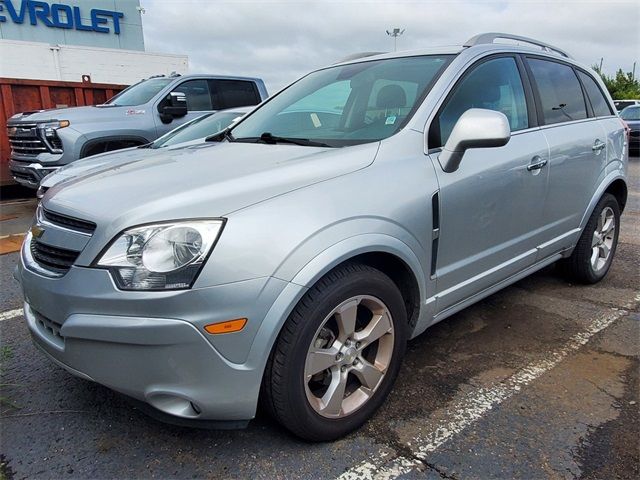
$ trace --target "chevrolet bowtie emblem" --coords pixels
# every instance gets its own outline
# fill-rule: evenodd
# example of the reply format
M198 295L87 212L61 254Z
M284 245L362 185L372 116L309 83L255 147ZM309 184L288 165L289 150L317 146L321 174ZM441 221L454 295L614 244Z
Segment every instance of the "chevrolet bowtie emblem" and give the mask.
M39 225L35 225L31 227L31 234L36 238L40 238L43 234L45 230L40 226Z

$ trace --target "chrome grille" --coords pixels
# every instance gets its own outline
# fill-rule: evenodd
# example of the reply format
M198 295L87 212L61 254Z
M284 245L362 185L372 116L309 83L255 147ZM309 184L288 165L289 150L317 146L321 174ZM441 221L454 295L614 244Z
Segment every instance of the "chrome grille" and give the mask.
M29 124L20 124L10 125L8 128L8 137L12 149L15 153L23 155L37 155L48 150L44 143L38 135L37 128L37 124L33 123Z

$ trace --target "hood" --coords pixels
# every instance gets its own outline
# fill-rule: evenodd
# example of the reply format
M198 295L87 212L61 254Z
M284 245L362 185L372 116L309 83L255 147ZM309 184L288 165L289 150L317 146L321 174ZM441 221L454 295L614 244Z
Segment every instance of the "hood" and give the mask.
M160 149L133 147L104 153L81 159L62 167L45 177L40 183L41 186L47 189L67 180L85 175L95 174L118 166L151 157L157 154L184 147L203 143L205 139L203 138L170 146Z
M344 148L324 148L281 145L226 143L206 143L168 151L164 149L154 150L152 155L140 154L134 150L119 152L117 162L95 166L86 170L81 176L69 179L52 187L43 198L43 206L52 211L95 222L99 228L104 227L117 232L131 226L149 222L186 218L221 217L234 211L278 195L366 167L373 162L380 142Z
M54 109L42 110L20 113L13 116L9 119L9 122L32 122L56 120L69 120L72 126L88 122L94 123L107 121L120 120L133 115L139 115L144 113L144 107L109 106L86 106Z

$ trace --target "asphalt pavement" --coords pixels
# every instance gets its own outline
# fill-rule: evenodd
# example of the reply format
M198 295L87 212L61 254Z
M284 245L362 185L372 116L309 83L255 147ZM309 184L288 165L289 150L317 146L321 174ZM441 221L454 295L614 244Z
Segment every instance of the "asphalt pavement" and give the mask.
M623 220L619 246L610 274L595 286L570 285L551 266L444 321L411 342L397 384L385 405L365 427L334 443L308 444L291 436L261 412L246 430L228 431L199 430L162 424L141 412L124 397L102 386L76 378L51 363L33 346L19 310L21 302L18 286L11 277L18 253L0 255L0 479L45 478L185 478L344 479L369 478L442 479L541 478L632 479L640 477L640 308L640 159L630 163L631 189Z

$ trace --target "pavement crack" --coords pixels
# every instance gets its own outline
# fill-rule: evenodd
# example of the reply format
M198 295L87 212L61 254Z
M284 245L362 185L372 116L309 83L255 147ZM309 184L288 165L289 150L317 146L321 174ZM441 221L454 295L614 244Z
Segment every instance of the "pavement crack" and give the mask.
M449 480L458 480L456 476L450 475L443 471L438 467L434 464L421 460L416 457L414 457L415 460L420 462L430 469L437 473L441 478Z
M619 398L615 396L609 392L592 381L587 379L586 381L594 386L597 390L606 395L613 400L615 404L619 404Z

